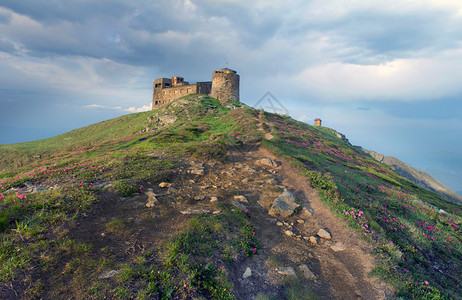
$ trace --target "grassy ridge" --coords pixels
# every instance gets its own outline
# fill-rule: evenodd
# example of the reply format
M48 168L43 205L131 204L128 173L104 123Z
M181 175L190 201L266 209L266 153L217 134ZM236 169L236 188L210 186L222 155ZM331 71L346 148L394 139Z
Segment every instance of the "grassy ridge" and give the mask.
M322 197L331 207L333 211L347 219L350 225L360 231L364 238L375 246L375 252L381 259L381 263L374 272L391 282L398 290L398 296L417 298L441 299L461 297L462 285L460 281L462 277L462 238L460 225L462 213L459 206L417 186L394 173L384 165L356 152L349 144L333 135L330 129L315 127L276 115L267 115L268 120L275 125L277 139L273 141L266 141L266 145L281 155L288 157L293 164L301 168L312 183L321 193ZM448 213L440 212L441 208Z
M124 271L118 275L118 286L100 285L94 281L96 274L115 262L90 257L91 245L72 240L67 234L75 224L75 220L100 200L103 194L109 191L122 196L129 196L139 192L145 182L156 182L170 178L182 159L209 160L224 160L229 147L261 140L263 133L258 130L258 123L263 122L267 130L271 129L274 139L264 141L264 145L286 158L308 178L334 212L345 219L374 247L381 264L373 271L397 287L398 295L407 298L445 299L461 297L462 259L461 211L459 206L421 188L399 176L385 166L359 153L346 142L336 137L332 130L308 125L283 116L265 113L260 121L259 111L245 107L234 109L225 108L214 98L189 96L153 111L129 115L76 130L50 139L28 143L0 146L0 283L21 282L30 287L25 292L28 297L41 296L46 283L35 278L54 271L63 260L68 268L53 276L58 289L71 288L80 297L97 297L106 294L116 298L180 295L191 296L200 294L219 299L231 298L230 289L223 266L237 255L230 250L232 244L243 242L241 255L250 254L257 243L249 234L248 219L229 211L222 220L217 217L201 223L194 221L182 233L168 241L163 251L134 258L131 262L118 267ZM26 181L39 186L56 188L35 194L21 193ZM173 115L178 119L170 125L159 123L158 116ZM216 230L221 224L236 224L223 236ZM191 252L192 248L209 249L203 251L214 256L210 262L200 253ZM70 287L59 280L72 275L75 279ZM152 258L159 256L166 258L162 262L152 263ZM205 232L217 239L199 239ZM123 222L107 225L122 230ZM146 127L157 129L142 133ZM94 274L88 277L88 270L93 270ZM182 244L187 239L193 244ZM448 213L438 213L441 208ZM195 265L194 260L204 262ZM104 188L99 184L112 185ZM159 286L158 281L167 283Z

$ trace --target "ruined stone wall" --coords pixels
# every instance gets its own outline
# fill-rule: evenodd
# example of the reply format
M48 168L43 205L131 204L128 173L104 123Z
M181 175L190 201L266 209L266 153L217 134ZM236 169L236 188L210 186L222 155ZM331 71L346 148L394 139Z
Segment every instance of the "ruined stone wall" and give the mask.
M192 94L198 93L197 88L198 88L196 84L188 85L176 87L164 88L155 88L153 94L153 98L152 107L153 109L168 103L174 100L187 95Z
M239 93L239 75L235 71L227 69L221 69L213 72L211 96L221 101L219 102L225 103L229 100L233 100L238 101L240 100Z
M209 95L211 93L212 87L212 82L198 82L196 83L197 87L197 91L196 93L200 94L204 94Z

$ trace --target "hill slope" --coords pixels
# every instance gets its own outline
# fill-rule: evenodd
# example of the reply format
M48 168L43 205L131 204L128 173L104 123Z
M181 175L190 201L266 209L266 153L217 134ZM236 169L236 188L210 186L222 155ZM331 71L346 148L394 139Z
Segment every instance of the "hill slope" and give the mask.
M370 155L375 159L380 162L385 164L398 174L424 188L439 194L449 200L462 205L462 196L460 196L454 192L426 173L418 170L409 165L394 157L387 156L359 147L357 148Z
M169 299L202 297L216 299L257 299L370 298L384 298L392 295L417 298L459 298L461 289L462 250L460 206L419 187L395 173L386 166L359 152L329 129L310 126L287 117L263 112L234 103L234 109L222 106L216 99L198 95L182 98L154 111L130 115L93 125L47 140L1 147L0 178L0 292L1 298L140 298ZM286 189L296 196L294 211L287 215L272 212L276 198L287 198ZM367 278L370 272L393 286L389 287ZM320 229L329 232L329 238Z

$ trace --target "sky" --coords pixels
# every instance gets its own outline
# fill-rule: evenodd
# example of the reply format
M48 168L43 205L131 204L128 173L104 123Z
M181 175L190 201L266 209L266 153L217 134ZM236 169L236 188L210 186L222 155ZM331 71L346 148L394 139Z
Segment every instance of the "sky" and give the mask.
M312 124L315 118L321 118L324 125L345 134L351 143L390 156L394 156L431 175L450 188L462 195L462 25L462 2L458 0L207 0L2 0L0 4L0 144L24 142L51 137L74 129L122 115L148 110L152 99L152 83L156 78L180 75L190 82L211 80L212 71L226 66L237 71L241 79L241 101L253 106L269 91L293 118Z

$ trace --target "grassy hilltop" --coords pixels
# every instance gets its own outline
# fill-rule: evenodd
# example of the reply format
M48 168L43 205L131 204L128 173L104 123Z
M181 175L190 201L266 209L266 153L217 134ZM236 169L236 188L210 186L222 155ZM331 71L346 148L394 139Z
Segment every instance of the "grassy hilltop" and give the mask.
M131 114L72 131L49 139L27 143L0 146L0 298L99 298L178 299L200 297L216 299L232 299L242 292L234 288L238 281L233 274L238 265L258 258L265 251L262 245L258 216L249 211L236 209L226 200L213 205L218 214L201 214L183 218L174 207L192 207L204 199L194 200L187 186L198 185L200 179L190 178L191 162L219 168L233 156L245 153L246 147L260 145L287 162L309 181L332 212L349 224L372 249L377 261L372 273L393 286L395 297L422 299L456 299L462 297L462 262L461 207L404 179L386 166L361 153L336 135L334 130L323 127L314 127L285 116L263 112L234 102L234 109L222 106L217 100L206 96L194 95L182 98L153 111ZM316 297L304 284L284 280L273 294L291 299ZM171 200L160 201L153 213L141 203L153 188L157 195ZM218 193L221 199L229 199L242 193L242 188L236 185L226 185L217 177L217 182L227 187ZM180 183L185 184L167 192L155 188L161 182ZM264 187L262 192L270 195L280 192L278 187ZM105 270L117 270L107 279L101 279ZM273 299L263 291L257 299ZM105 237L109 246L100 243Z

